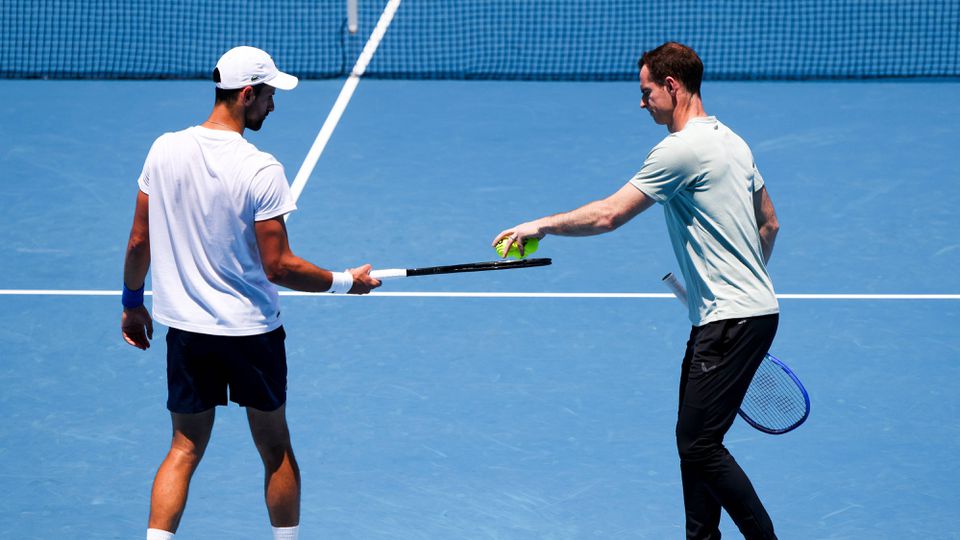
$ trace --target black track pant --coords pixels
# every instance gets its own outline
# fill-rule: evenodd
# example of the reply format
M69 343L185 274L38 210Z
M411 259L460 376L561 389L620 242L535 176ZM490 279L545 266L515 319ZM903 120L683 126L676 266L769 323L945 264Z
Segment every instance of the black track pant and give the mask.
M683 362L679 396L680 400L676 433L680 458L686 521L687 539L720 540L719 527L721 506L729 514L746 539L776 539L772 523L747 476L723 445L723 439L733 422L753 375L769 348L776 333L779 316L775 314L751 318L723 320L692 329Z

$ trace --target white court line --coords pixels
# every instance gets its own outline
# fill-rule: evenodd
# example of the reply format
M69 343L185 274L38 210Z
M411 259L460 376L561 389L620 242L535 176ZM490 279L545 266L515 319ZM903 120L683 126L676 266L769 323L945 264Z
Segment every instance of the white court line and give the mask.
M334 105L319 132L291 186L291 191L294 201L298 200L324 149L341 118L367 67L386 32L399 6L401 0L390 0L381 15L377 24L360 55L350 75L344 85ZM285 219L290 215L286 214Z
M638 299L675 299L672 293L559 293L549 292L538 293L532 292L431 292L427 291L409 292L375 292L365 296L376 297L464 298L551 298ZM778 299L817 300L960 300L960 294L799 294L777 294ZM78 290L0 289L0 296L121 296L121 290ZM332 295L328 293L311 293L295 291L280 291L280 296L314 296L332 298L358 298L363 296L357 295ZM152 295L152 291L146 291L145 295Z

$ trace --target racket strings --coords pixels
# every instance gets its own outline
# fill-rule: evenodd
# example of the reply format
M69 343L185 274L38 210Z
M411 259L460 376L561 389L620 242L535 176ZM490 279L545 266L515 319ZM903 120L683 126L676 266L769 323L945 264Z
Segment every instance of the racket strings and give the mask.
M786 431L803 421L807 413L806 397L791 376L767 356L763 361L755 374L740 408L741 413L755 424L774 432Z

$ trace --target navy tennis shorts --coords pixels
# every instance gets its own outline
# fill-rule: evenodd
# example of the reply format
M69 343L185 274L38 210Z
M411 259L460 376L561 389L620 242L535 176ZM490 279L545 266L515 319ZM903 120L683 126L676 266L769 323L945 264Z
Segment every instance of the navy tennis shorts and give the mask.
M202 412L219 405L226 405L229 390L229 399L241 406L266 411L276 410L286 402L287 370L284 341L285 335L284 328L280 327L268 333L250 336L221 336L190 332L170 327L167 336L168 409L175 413L189 414Z

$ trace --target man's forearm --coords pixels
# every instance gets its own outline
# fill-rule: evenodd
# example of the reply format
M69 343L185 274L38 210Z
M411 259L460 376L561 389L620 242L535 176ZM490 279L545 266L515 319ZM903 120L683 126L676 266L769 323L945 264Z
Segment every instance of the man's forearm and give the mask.
M541 218L534 222L542 233L563 236L588 236L601 234L614 230L622 224L617 222L615 214L609 204L605 200L591 202L574 210Z
M779 222L771 199L765 187L754 193L754 208L764 264L767 264L772 254L776 237L779 230Z
M770 260L778 231L777 226L764 225L759 230L762 254L765 266Z
M294 255L287 257L274 268L267 276L272 283L294 290L308 292L324 292L329 291L333 282L331 272Z
M125 285L129 288L135 290L143 286L150 264L150 251L148 242L143 242L139 243L131 241L126 253L123 276Z

